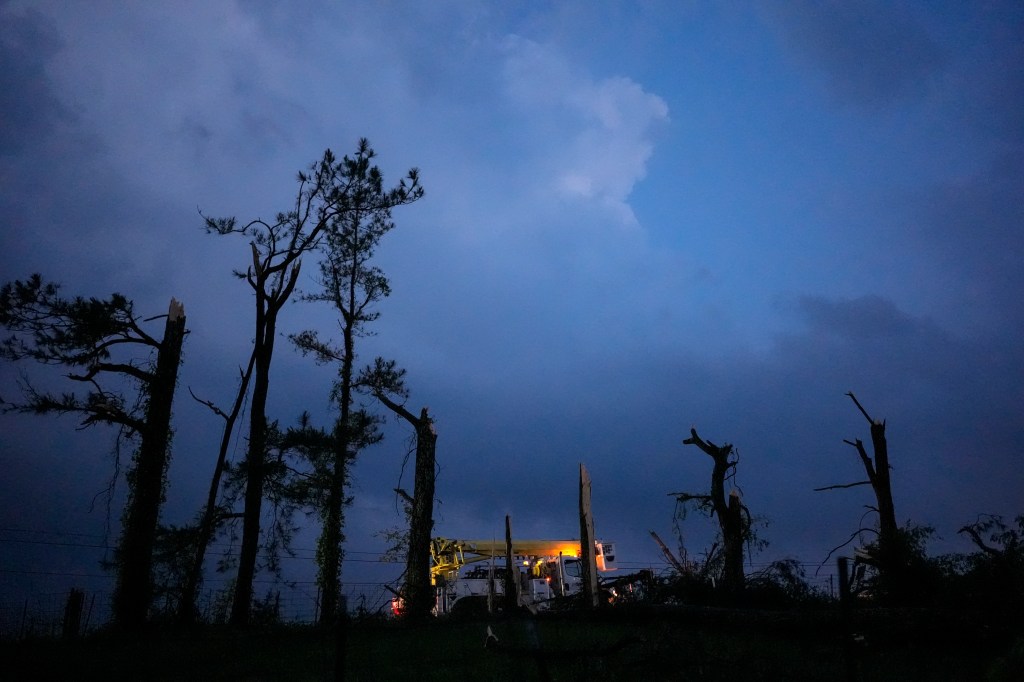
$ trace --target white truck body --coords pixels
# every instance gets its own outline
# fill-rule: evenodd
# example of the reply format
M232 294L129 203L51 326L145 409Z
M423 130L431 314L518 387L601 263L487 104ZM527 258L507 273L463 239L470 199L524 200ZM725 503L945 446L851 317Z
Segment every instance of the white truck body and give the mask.
M465 541L442 541L450 544L443 546L452 551L436 553L432 573L436 594L435 613L484 612L492 605L504 600L506 563L504 543ZM513 544L513 569L517 590L517 604L533 610L546 610L559 598L580 594L583 589L579 541L521 541ZM595 542L596 563L599 573L615 570L615 549L612 543Z

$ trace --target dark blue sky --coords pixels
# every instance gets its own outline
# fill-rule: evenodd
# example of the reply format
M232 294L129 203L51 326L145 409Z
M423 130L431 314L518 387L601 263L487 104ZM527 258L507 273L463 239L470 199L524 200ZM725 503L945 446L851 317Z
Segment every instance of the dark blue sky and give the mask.
M290 205L295 174L329 147L345 154L365 135L377 150L387 179L419 166L428 197L402 211L377 256L394 286L360 358L388 355L407 368L413 408L429 404L439 430L438 535L500 536L505 512L521 536L575 536L576 470L581 461L592 471L598 534L619 543L621 557L643 563L658 557L647 530L671 537L672 491L704 489L711 467L706 455L680 444L692 424L710 440L733 442L740 451L739 481L749 508L768 519L766 559L790 555L816 562L857 527L869 490L813 493L814 487L864 478L848 438L867 438L867 424L843 393L854 390L872 415L887 419L898 518L936 527L935 552L961 549L955 530L979 513L1024 513L1019 445L1023 440L1024 12L1019 3L398 2L97 4L0 1L0 271L5 281L41 272L77 295L127 294L144 314L161 314L172 295L185 302L190 331L182 370L166 521L183 523L197 511L215 458L219 424L185 389L226 405L251 337L251 292L230 273L247 262L245 243L204 235L198 214L268 217ZM75 431L73 421L5 416L0 431L0 528L102 534L105 513L88 508L110 473L110 433ZM393 492L406 446L403 426L394 423L385 442L364 454L356 471L349 548L373 553L384 547L372 532L398 523ZM331 373L280 343L269 409L286 424L305 409L326 423ZM0 569L98 573L92 557L32 554L24 544L3 543ZM329 310L299 303L284 310L281 332L333 328ZM686 525L689 551L700 552L712 526L694 517ZM0 395L13 395L19 368L3 365Z

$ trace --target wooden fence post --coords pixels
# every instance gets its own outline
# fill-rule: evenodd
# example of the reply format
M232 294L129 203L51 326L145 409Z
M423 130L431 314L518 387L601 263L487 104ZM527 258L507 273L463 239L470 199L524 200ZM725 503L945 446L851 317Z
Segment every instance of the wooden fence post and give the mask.
M62 626L62 637L66 639L71 639L77 637L80 631L81 621L84 604L84 593L76 588L72 588L66 601Z

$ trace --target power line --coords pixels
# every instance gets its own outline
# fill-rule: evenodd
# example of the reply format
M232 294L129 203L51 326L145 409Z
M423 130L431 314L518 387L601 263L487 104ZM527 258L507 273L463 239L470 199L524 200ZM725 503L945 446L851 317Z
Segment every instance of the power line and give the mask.
M37 530L14 528L0 527L0 532L28 533L32 534L49 535L75 536L84 537L96 537L100 538L106 536L99 534L92 534L63 531L57 531Z
M14 539L0 538L0 542L10 543L67 547L107 549L111 550L116 548L109 545L103 545L79 543L33 540L21 539Z
M113 550L117 548L113 545L78 542L0 537L0 543L10 543L62 547ZM345 563L372 563L391 564L404 563L398 559L381 559L387 552L344 549ZM44 535L100 538L105 536L94 534L1 527L0 532ZM662 558L649 561L617 561L619 568L637 570L648 567L666 567L670 564ZM309 560L314 558L316 549L301 547L292 549L282 554L281 559ZM796 564L802 568L827 568L820 562L797 561ZM230 543L211 543L209 548L218 551L233 549L234 545ZM777 562L744 562L752 568L767 568ZM353 558L349 555L357 555L377 557L377 559ZM305 552L305 556L299 555Z
M104 578L110 579L115 576L106 574L93 574L77 573L59 572L9 569L0 569L0 573L7 574L42 575L60 577Z
M90 548L106 549L112 550L117 547L107 544L95 544L24 539L20 538L0 538L0 543L8 542L13 543ZM103 538L103 535L79 533L11 528L0 528L0 533L4 532L45 535ZM377 551L351 550L346 548L344 551L346 555L353 554L360 555L383 556L386 552ZM292 547L289 552L298 553L307 553L315 556L316 548ZM211 543L208 548L216 550L232 549L233 545L229 543ZM313 557L292 557L287 558L311 558Z

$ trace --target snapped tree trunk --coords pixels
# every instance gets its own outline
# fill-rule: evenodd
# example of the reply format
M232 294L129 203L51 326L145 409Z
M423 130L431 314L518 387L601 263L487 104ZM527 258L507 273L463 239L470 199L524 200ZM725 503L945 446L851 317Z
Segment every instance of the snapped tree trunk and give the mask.
M743 545L744 539L741 503L738 492L734 490L729 494L729 500L725 515L722 521L722 527L724 551L724 582L727 590L738 591L743 588L745 579L743 567Z
M390 399L383 391L377 390L373 393L384 405L411 424L416 432L416 460L414 466L414 489L412 499L404 597L406 601L406 617L414 620L428 617L434 605L434 595L430 580L431 539L433 530L433 505L435 494L436 470L436 449L437 433L427 407L422 408L420 415L416 417L403 406Z
M727 501L725 493L725 477L736 462L728 460L734 447L727 443L721 446L700 438L695 429L691 428L691 437L684 440L684 444L695 445L712 458L713 466L711 481L710 500L722 534L724 555L723 588L728 592L742 592L745 580L743 569L744 524L742 517L742 506L737 491L733 491Z
M885 422L871 422L870 432L875 458L876 480L874 486L879 513L880 525L880 535L890 547L898 537L898 527L893 502L889 460L885 430Z
M585 467L581 462L580 467L579 502L581 565L582 599L585 608L594 608L598 606L597 572L595 550L594 526L591 505L591 479Z
M184 307L172 298L170 305L163 338L158 351L155 370L145 389L147 394L146 420L133 468L129 475L132 480L131 491L118 550L119 573L113 599L113 614L115 622L122 627L136 627L145 623L152 596L152 573L153 551L160 508L164 498L164 484L168 461L171 413L185 330Z
M519 607L518 592L518 586L519 584L517 567L514 560L512 539L511 520L510 515L505 515L505 546L506 569L503 580L504 606L504 610L506 614L514 612Z
M843 441L856 449L863 465L876 499L876 507L879 517L879 528L878 551L874 559L879 572L887 586L883 593L891 592L888 597L899 598L898 592L902 589L901 576L905 561L900 534L896 519L892 495L889 459L885 432L886 422L872 419L851 391L848 395L869 423L874 459L868 456L863 443L860 439Z
M430 581L430 546L433 527L433 504L435 493L436 459L436 445L437 435L426 406L414 424L417 439L414 481L413 507L410 523L409 546L407 559L406 588L409 599L410 618L425 618L429 615L434 605L433 591Z

